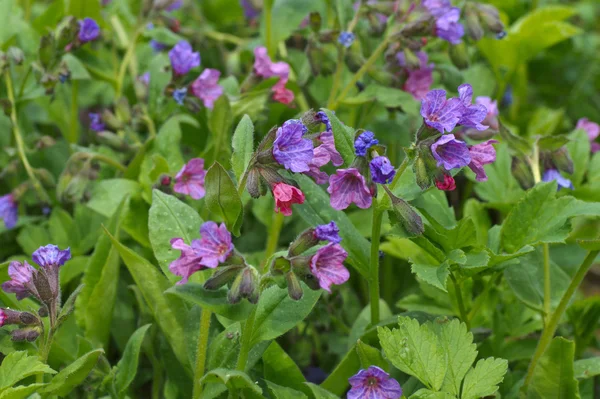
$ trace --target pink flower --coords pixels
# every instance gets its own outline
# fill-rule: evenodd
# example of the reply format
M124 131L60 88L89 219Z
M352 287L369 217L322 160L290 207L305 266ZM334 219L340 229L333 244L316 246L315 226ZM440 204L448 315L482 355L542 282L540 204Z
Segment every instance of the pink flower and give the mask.
M585 130L588 135L589 139L591 143L591 151L595 153L596 152L600 151L600 144L593 141L600 135L600 125L591 121L587 118L580 118L576 126L576 129L581 129Z
M311 257L310 264L310 268L312 273L317 279L321 288L331 293L331 284L341 285L349 279L349 271L344 267L343 263L346 259L348 254L339 244L334 243L330 243L316 251L316 254Z
M188 195L197 200L203 198L205 194L204 182L206 173L204 169L204 160L200 158L194 158L182 167L175 177L174 191L181 194Z
M487 110L487 114L485 118L481 123L485 125L488 125L490 129L495 130L499 130L498 117L499 113L497 105L497 101L493 100L489 97L484 96L480 96L475 99L475 103L481 105L485 106Z
M366 184L366 180L359 172L356 168L349 168L347 169L338 169L335 174L330 176L329 181L329 186L327 190L330 195L330 203L333 208L337 210L342 210L347 208L353 201L359 208L366 209L370 207L372 202L372 195Z
M438 189L444 191L452 191L456 189L456 185L455 181L452 176L445 174L444 173L443 180L444 181L437 180L436 178L435 184Z
M328 152L331 162L335 166L340 166L344 163L343 159L335 147L335 143L333 134L330 129L321 133L318 138L321 142L321 147Z
M304 173L309 176L315 179L316 184L324 184L328 181L329 177L326 173L320 170L321 167L326 165L330 160L330 156L329 152L325 149L323 145L321 145L313 149L313 156L312 160L308 164L310 170Z
M202 73L192 84L191 87L192 94L202 100L205 107L213 110L214 103L223 93L223 88L218 83L221 72L214 69L207 68Z
M182 238L175 238L170 241L172 248L181 251L180 257L176 260L170 263L169 269L173 274L183 277L177 284L182 284L186 283L191 275L197 271L205 269L206 267L200 263L202 258L198 253L200 240L192 240L192 246L187 245Z
M429 91L433 82L433 73L434 63L428 63L428 57L426 53L420 50L416 55L420 62L418 69L411 68L406 61L405 55L401 52L396 55L399 63L404 69L408 76L403 86L403 90L413 95L416 100L422 100Z
M488 140L488 141L469 147L469 152L471 157L471 161L468 166L476 175L476 180L482 182L487 180L487 176L483 167L486 164L493 163L496 159L496 151L492 145L499 142L495 140Z
M293 186L283 183L276 183L273 187L273 195L276 203L275 206L275 212L280 212L286 216L290 216L292 213L292 204L304 204L305 197L301 190Z
M25 261L23 263L14 261L9 264L8 271L8 275L12 279L2 284L2 289L6 292L11 293L15 293L18 300L21 300L33 294L38 294L33 283L33 278L37 271Z
M8 317L3 309L0 308L0 327L4 326L4 324L5 322Z
M284 62L277 62L273 63L267 53L267 49L263 46L255 48L254 52L255 56L254 69L254 73L258 76L267 79L275 76L279 77L279 81L273 86L274 98L275 100L284 104L288 104L292 102L294 98L294 93L285 87L286 84L289 78L290 68L288 64Z

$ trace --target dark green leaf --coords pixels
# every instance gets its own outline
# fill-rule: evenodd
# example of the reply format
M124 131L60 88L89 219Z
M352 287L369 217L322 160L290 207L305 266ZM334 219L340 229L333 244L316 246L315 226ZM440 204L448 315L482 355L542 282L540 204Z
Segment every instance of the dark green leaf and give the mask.
M234 235L239 236L241 226L243 219L243 206L235 185L231 178L221 164L215 162L208 170L205 179L205 183L206 195L205 199L208 209L219 216L223 219L227 227Z
M152 325L148 324L141 327L132 335L128 341L121 359L116 366L115 385L116 391L120 393L124 392L133 381L137 373L140 353L142 344L147 331Z
M167 290L167 294L175 295L189 302L200 306L204 309L208 309L215 313L233 320L245 320L248 316L254 306L247 301L243 300L236 304L230 304L227 299L227 288L216 290L208 290L204 288L202 284L191 283L181 285L177 285Z
M99 356L105 352L101 349L98 349L87 353L79 358L69 365L60 371L57 375L52 378L51 382L42 389L43 393L65 397L76 387L80 385L88 376L97 363Z

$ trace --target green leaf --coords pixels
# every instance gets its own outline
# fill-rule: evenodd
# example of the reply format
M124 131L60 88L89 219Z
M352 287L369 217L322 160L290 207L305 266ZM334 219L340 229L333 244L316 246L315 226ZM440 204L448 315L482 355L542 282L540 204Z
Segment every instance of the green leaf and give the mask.
M91 209L107 217L111 217L118 208L122 201L127 196L134 197L138 196L141 191L139 183L126 179L107 179L96 182L93 187L91 193L91 199L86 205Z
M332 111L326 109L322 109L327 115L331 123L336 148L344 160L344 166L347 166L351 164L355 158L354 141L354 129L343 124Z
M167 290L165 294L175 295L188 302L198 305L203 308L232 320L241 321L247 318L254 306L247 301L243 300L236 304L229 304L227 297L227 288L216 290L208 290L204 288L202 284L191 283L181 285L177 285Z
M29 398L32 394L36 392L47 384L37 383L36 384L32 384L25 386L17 386L11 387L5 390L0 393L0 399L24 399Z
M390 330L386 327L378 327L378 334L380 342L385 354L395 367L404 372L417 378L424 384L431 389L439 391L444 381L445 376L446 356L438 341L436 334L431 330L427 324L420 325L417 320L406 317L399 317L399 329Z
M130 249L123 245L107 231L106 232L128 269L147 304L158 325L167 339L176 357L185 368L189 367L189 352L185 341L181 339L185 334L185 317L187 312L184 303L178 298L164 295L164 291L171 286L166 277L153 265Z
M78 324L84 331L84 336L95 344L107 348L110 333L110 329L116 297L119 277L120 261L117 251L112 245L108 236L102 234L87 264L82 280L83 288L76 300L75 316ZM126 202L125 198L109 221L107 227L108 231L118 239L120 226Z
M342 359L321 385L322 388L339 396L343 395L347 390L348 384L348 379L355 374L361 368L359 357L356 350L356 346L353 346Z
M271 22L272 26L271 35L271 43L276 44L286 39L294 32L305 17L312 11L322 11L326 5L319 0L305 0L301 1L291 0L275 0L272 10ZM263 38L263 43L265 43L265 23L264 18L261 24L261 30Z
M465 377L461 399L477 399L483 397L494 395L498 389L498 385L502 382L508 367L508 362L504 359L487 358L478 361L474 368L471 368Z
M243 174L246 170L252 157L254 150L254 126L250 118L247 114L242 117L234 132L232 141L233 153L231 162L234 173L239 183Z
M24 351L16 351L7 355L2 362L2 367L0 367L0 392L14 385L18 382L28 377L39 373L52 374L56 373L53 369L39 360L38 356L30 356Z
M70 73L70 80L90 80L91 78L90 74L85 67L81 60L68 52L63 58L64 63L65 62Z
M312 394L313 399L339 399L339 396L337 396L325 389L315 384L306 381L305 385L308 386Z
M526 245L536 245L540 243L564 242L569 232L569 228L565 225L568 219L575 216L600 214L600 203L589 203L567 196L556 198L556 182L541 183L527 192L524 198L515 205L505 220L502 227L502 240L504 248L509 252L514 252Z
M195 210L175 197L164 193L155 189L152 194L152 204L150 208L148 224L149 230L149 238L156 258L161 269L171 282L175 282L181 279L169 270L169 264L178 258L178 251L173 250L169 241L174 238L182 238L187 244L191 244L192 240L200 237L199 232L200 227L203 221Z
M544 107L539 107L533 114L528 124L527 131L527 135L532 136L542 135L547 137L542 137L538 142L540 149L549 150L556 150L569 141L563 136L551 136L556 130L562 121L564 114L564 109L555 110Z
M292 359L281 347L275 340L269 346L262 356L264 379L272 381L276 381L281 385L305 392L306 388L305 384L306 380L300 369Z
M574 366L574 372L575 378L580 379L585 379L592 378L596 376L600 375L600 357L592 357L594 358L583 359L575 361Z
M269 391L274 399L307 399L307 396L303 393L299 391L295 390L291 388L281 386L267 380L266 382Z
M583 129L579 129L569 135L570 139L571 139L567 146L571 159L573 160L574 172L571 178L570 178L574 186L578 188L581 184L590 164L591 145L587 134ZM589 175L588 176L588 180L593 180Z
M406 113L413 116L419 116L420 110L420 102L414 99L414 97L409 93L399 89L373 84L370 85L356 96L344 99L341 104L354 105L360 105L375 100L387 108L401 108Z
M583 353L589 346L595 338L598 323L600 320L600 296L593 296L588 298L574 302L567 310L569 321L573 329L573 333L576 345L576 357Z
M203 383L222 383L230 390L242 390L246 393L252 395L251 398L257 397L262 399L262 391L260 387L254 383L246 373L237 370L215 369L206 374L201 381Z
M574 353L575 347L574 343L561 337L558 337L553 339L550 345L539 360L528 387L524 387L527 391L527 399L579 398L579 390L578 383L574 375Z
M307 176L299 175L295 177L305 195L305 201L303 205L293 207L310 226L329 223L331 221L335 221L339 228L342 239L341 244L348 253L348 262L358 271L364 276L368 278L369 266L369 243L354 226L348 217L344 212L335 210L329 205L329 197L326 192Z
M52 378L51 382L42 389L43 394L56 395L62 397L67 396L73 389L81 384L88 376L97 363L99 356L104 353L104 349L98 349L87 353L76 360L63 369Z
M91 2L91 3L87 0L69 0L68 12L67 14L75 17L78 19L83 19L86 17L88 17L98 21L102 20L100 10L101 10L101 6L99 2Z
M447 293L447 280L450 273L448 263L444 262L438 265L432 264L417 263L412 261L412 259L410 260L411 266L411 271L417 275L423 281Z
M170 46L173 46L183 39L183 37L164 27L158 26L160 27L155 27L151 29L144 31L144 37L146 37L155 40L160 43Z
M217 162L229 162L228 159L221 158L221 153L228 150L229 137L233 123L233 115L229 101L227 96L221 95L215 103L212 111L210 114L208 122L208 126L213 136L214 144L214 150L209 158Z
M243 206L235 185L221 164L215 162L208 170L205 179L205 184L206 192L205 201L208 208L212 212L220 216L224 221L228 229L236 236L240 236L240 230L243 219Z
M457 397L449 393L443 392L435 392L428 389L422 388L410 396L409 399L454 399Z
M251 341L252 345L256 344L262 341L275 339L291 329L307 317L318 300L321 294L321 290L314 291L310 289L303 283L301 283L304 295L300 300L296 301L289 297L287 289L282 289L276 286L271 286L262 292L257 306Z
M357 355L358 355L362 369L366 369L372 365L379 367L385 370L388 368L388 364L383 357L380 350L366 344L360 340L358 340L356 346Z
M142 344L147 331L152 325L148 324L137 329L128 341L122 356L116 367L116 373L114 382L117 393L121 393L125 391L133 381L137 373L140 353Z

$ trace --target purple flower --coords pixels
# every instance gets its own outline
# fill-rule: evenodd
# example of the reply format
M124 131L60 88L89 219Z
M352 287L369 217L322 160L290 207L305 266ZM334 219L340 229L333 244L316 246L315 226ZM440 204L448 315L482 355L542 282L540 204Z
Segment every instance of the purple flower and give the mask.
M545 182L556 181L558 185L557 188L559 190L563 188L574 189L572 182L568 179L562 176L558 170L554 169L549 169L544 172L542 179Z
M183 277L177 284L185 284L193 273L205 269L206 267L200 263L203 258L197 253L200 245L200 240L193 240L190 246L186 244L182 238L175 238L170 240L171 248L182 251L180 257L176 260L170 263L169 269L173 274Z
M399 399L402 395L402 390L400 384L382 369L376 366L371 366L366 370L362 369L355 375L348 380L351 386L351 388L347 395L347 399Z
M38 272L25 261L23 263L14 261L9 264L8 270L8 274L11 280L2 284L2 289L6 292L11 293L15 293L18 300L21 300L37 292L33 284L33 275Z
M191 87L192 94L202 100L205 107L213 110L214 103L223 93L223 88L218 83L221 72L214 69L207 68L202 73L192 84Z
M495 140L488 140L488 141L469 147L469 153L471 157L471 161L468 166L476 175L476 180L482 182L487 180L487 176L483 167L484 165L492 163L496 160L496 151L492 145L499 142Z
M393 179L396 173L395 169L387 157L383 156L378 156L371 160L370 165L371 176L372 180L376 183L382 184L386 184L390 183Z
M458 22L460 18L460 8L453 7L448 9L444 9L444 12L438 14L434 13L436 20L435 24L436 26L436 35L442 39L447 41L453 44L457 44L461 43L461 40L464 35L464 27Z
M338 41L340 44L346 48L349 48L353 43L355 39L355 35L351 32L344 32L346 31L339 33Z
M78 38L81 43L84 43L92 41L98 38L100 34L100 28L96 21L90 18L85 18L79 21L79 27Z
M169 47L165 44L152 39L149 43L154 52L160 52L166 50L167 47Z
M6 320L8 317L6 313L3 308L2 310L0 307L0 327L4 326L4 324Z
M349 271L343 266L343 262L346 260L348 253L338 244L332 242L317 250L316 254L311 257L310 262L310 269L312 273L317 279L321 288L331 293L331 284L341 285L349 279Z
M428 57L426 53L422 51L420 51L415 54L420 61L418 69L411 68L406 61L405 53L401 52L397 53L397 59L399 63L404 69L407 74L407 78L403 86L403 90L413 95L416 100L422 100L429 91L433 81L433 73L434 63L428 63Z
M232 238L224 223L219 226L217 223L210 221L203 224L200 229L201 238L197 246L197 254L202 257L201 264L204 266L211 268L217 267L219 263L225 262L226 260L233 250Z
M489 126L482 125L481 122L487 117L488 110L485 105L478 104L472 105L473 90L471 84L463 84L458 87L459 97L464 107L459 123L464 126L474 128L480 131L487 130Z
M169 56L172 67L176 75L185 75L192 69L200 65L200 55L198 52L194 52L190 44L186 41L182 40L173 47L169 52Z
M331 221L330 223L322 225L318 225L315 229L314 234L315 238L321 241L328 241L332 243L340 243L342 239L339 235L339 229L335 222Z
M437 166L443 166L446 170L450 170L454 168L460 168L468 165L471 161L471 155L467 146L464 142L455 139L454 134L444 134L436 142L431 145L431 150L433 155L437 162Z
M33 261L43 268L57 268L63 265L67 261L71 259L71 252L69 247L65 250L60 250L58 246L50 244L39 248L32 254Z
M365 131L358 136L355 140L354 144L355 150L355 154L358 156L366 156L368 149L373 146L378 144L379 142L375 137L374 133L370 131Z
M285 87L289 78L290 66L284 62L279 62L273 63L268 55L266 47L258 47L254 49L255 61L253 67L255 75L267 79L275 76L279 77L279 81L274 85L272 89L274 93L273 99L284 104L288 104L292 102L294 98L294 93Z
M174 90L172 95L177 104L182 105L184 104L184 101L187 95L187 87L182 87L184 88L176 89Z
M0 197L0 219L2 219L7 230L8 229L12 229L16 224L18 219L18 204L15 200L13 194L8 194Z
M600 151L600 144L594 141L600 134L600 125L591 121L586 118L580 118L576 126L576 129L581 129L585 130L591 143L591 151L595 153L596 152Z
M423 7L424 7L431 12L436 9L443 8L451 7L451 3L450 0L423 0L422 3Z
M446 93L444 90L436 89L427 93L422 103L420 112L426 124L442 133L445 131L450 132L455 128L462 116L463 106L462 102L456 98L452 98L446 101Z
M347 169L338 169L335 174L330 176L329 181L329 186L327 190L330 195L330 203L333 208L337 210L342 210L347 208L353 201L359 208L366 209L370 207L372 202L372 194L366 184L365 179L356 168L349 168Z
M183 6L183 0L174 0L169 6L164 9L169 12L175 11L179 9Z
M489 97L485 96L480 96L475 99L476 104L482 105L482 106L486 107L487 113L485 118L481 123L489 126L489 128L496 131L499 130L498 117L499 113L497 103L497 101L493 100Z
M101 116L101 114L97 113L89 113L88 115L90 120L90 124L89 126L91 130L98 132L102 131L105 129L105 125L102 121Z
M273 145L273 155L276 161L287 169L297 173L302 172L308 172L310 168L309 164L313 158L313 144L311 140L302 137L308 130L304 124L299 120L288 120L276 131L276 138Z
M324 172L319 169L330 161L330 154L324 146L325 145L321 145L313 149L313 156L312 160L308 163L309 169L305 174L315 179L317 184L325 184L328 180L329 176Z
M240 5L242 6L244 13L245 18L249 20L254 19L260 15L260 10L254 7L254 6L251 0L240 0Z
M204 184L206 172L204 169L204 160L201 158L194 158L182 167L175 177L174 192L190 196L196 200L203 198L205 194Z
M316 113L315 118L315 119L319 121L325 125L327 131L331 131L332 129L331 123L327 115L324 111L320 111Z
M331 130L326 130L328 131L322 132L317 139L323 143L319 146L328 152L331 161L334 166L340 166L344 163L343 159L335 147L335 143L333 134Z
M150 73L148 72L146 72L137 78L143 84L146 86L148 86L150 82Z

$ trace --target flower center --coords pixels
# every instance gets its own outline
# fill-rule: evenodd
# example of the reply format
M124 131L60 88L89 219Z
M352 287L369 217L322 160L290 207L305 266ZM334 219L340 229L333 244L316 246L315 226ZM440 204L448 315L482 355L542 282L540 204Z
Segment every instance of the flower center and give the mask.
M367 385L370 386L374 386L378 385L378 379L375 377L368 377L367 381Z

